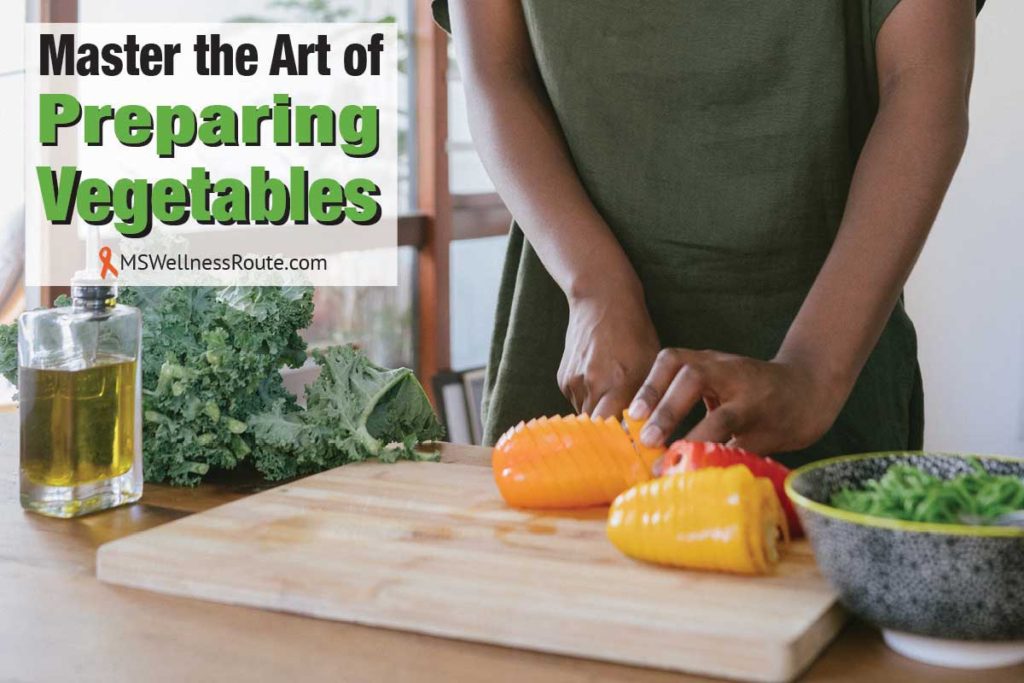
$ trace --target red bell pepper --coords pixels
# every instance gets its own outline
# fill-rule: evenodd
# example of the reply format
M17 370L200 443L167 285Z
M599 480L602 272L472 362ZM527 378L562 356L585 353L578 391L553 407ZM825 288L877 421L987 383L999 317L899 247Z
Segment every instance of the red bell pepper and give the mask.
M763 457L736 447L731 447L718 443L679 440L674 443L664 455L656 473L662 476L712 467L727 467L738 464L746 466L755 477L763 477L770 480L782 505L792 537L797 537L804 534L794 507L784 490L784 482L790 470L781 464L767 457Z

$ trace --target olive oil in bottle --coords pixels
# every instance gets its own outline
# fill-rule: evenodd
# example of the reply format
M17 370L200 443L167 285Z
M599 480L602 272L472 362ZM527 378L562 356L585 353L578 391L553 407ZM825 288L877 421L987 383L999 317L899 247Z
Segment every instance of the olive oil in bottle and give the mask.
M134 461L134 387L136 364L134 360L112 356L97 358L93 367L24 368L19 379L20 396L26 407L22 414L21 468L30 482L46 486L68 486L119 477L129 471Z
M67 307L24 313L19 321L19 382L21 503L26 509L55 517L73 517L138 500L142 493L140 371L140 317L138 309L115 304L111 286L73 286L73 304Z

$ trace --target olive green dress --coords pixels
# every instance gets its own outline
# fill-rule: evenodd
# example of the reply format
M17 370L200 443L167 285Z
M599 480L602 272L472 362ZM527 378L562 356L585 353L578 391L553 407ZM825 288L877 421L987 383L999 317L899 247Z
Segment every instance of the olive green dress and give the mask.
M617 237L642 281L648 307L663 346L719 350L761 359L773 357L831 247L843 213L854 168L878 107L874 38L898 0L792 0L765 2L742 0L522 0L525 19L542 77L584 186ZM566 301L517 225L512 225L503 272L488 372L484 417L487 444L519 420L573 411L556 384L568 316ZM813 447L778 458L790 466L841 453L922 447L923 399L914 328L901 303L897 306L835 425ZM445 0L434 0L435 17L448 30ZM698 407L680 431L698 421L704 409Z

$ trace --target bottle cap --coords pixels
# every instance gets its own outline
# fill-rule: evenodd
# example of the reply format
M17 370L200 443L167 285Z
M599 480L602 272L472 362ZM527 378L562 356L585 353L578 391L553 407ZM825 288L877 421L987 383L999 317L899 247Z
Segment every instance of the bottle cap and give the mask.
M117 296L117 286L105 280L97 266L97 258L99 242L98 226L89 225L86 233L85 268L76 272L70 282L72 299L97 302L111 299Z

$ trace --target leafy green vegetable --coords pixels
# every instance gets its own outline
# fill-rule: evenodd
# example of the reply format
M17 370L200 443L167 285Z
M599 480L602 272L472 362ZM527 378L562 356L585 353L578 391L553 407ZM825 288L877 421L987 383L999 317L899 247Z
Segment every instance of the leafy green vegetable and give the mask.
M832 495L831 504L837 508L870 515L912 521L939 523L963 523L961 516L989 521L1003 514L1024 508L1024 481L1011 475L994 475L987 472L975 457L971 462L973 471L945 480L928 474L913 466L901 465L891 466L880 479L866 481L863 489L845 488Z
M119 302L141 308L143 321L142 356L144 473L147 481L193 486L212 470L229 470L248 459L268 480L284 479L371 457L392 461L400 457L414 457L413 443L440 438L442 430L419 383L409 369L387 370L371 363L361 352L351 347L336 347L312 354L323 367L319 378L307 391L307 408L303 410L285 389L279 371L283 367L299 367L307 361L306 344L297 333L312 320L312 289L295 287L163 288L123 288ZM16 370L16 325L0 327L0 371ZM388 449L393 441L402 446Z
M230 288L226 289L174 287L170 288L126 288L119 298L122 303L139 307L143 313L143 442L145 453L144 472L148 480L194 485L211 469L232 469L253 452L254 440L246 433L248 418L280 402L295 411L295 401L285 390L278 371L282 366L298 367L305 361L305 344L296 331L309 323L312 315L312 291L296 288Z
M376 365L353 347L343 346L312 352L321 369L320 377L306 389L307 406L305 411L291 411L286 404L278 402L271 411L253 416L249 421L257 446L257 466L271 479L286 478L373 457L389 463L397 459L421 457L412 449L417 441L438 439L444 434L421 387L409 369L389 370Z
M17 384L17 371L18 367L17 350L17 340L18 336L17 327L17 323L8 325L0 325L0 375L6 378L13 384Z

